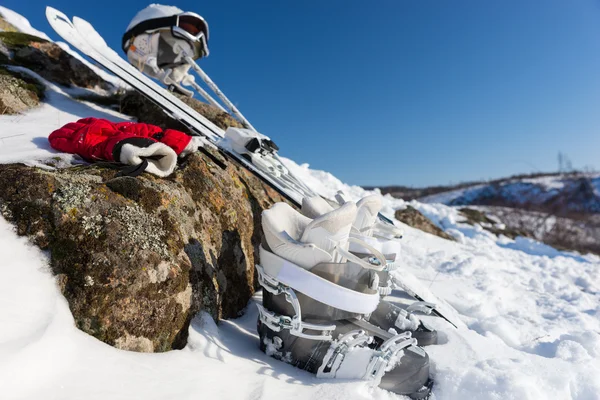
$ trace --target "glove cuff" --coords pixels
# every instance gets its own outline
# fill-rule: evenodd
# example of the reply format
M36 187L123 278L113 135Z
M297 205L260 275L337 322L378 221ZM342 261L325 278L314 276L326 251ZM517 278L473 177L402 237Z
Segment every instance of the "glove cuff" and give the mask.
M122 163L130 165L140 165L146 160L148 164L145 171L160 177L167 177L176 169L177 155L174 150L162 143L146 138L132 137L121 141L116 144L113 149L113 159Z

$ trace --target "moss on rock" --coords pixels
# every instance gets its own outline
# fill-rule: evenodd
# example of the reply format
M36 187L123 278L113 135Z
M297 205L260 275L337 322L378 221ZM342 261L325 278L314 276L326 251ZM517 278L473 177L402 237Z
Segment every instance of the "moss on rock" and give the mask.
M8 32L0 32L0 39L7 47L12 48L19 48L29 46L33 42L48 43L48 40L32 35L20 32L14 31L10 31Z

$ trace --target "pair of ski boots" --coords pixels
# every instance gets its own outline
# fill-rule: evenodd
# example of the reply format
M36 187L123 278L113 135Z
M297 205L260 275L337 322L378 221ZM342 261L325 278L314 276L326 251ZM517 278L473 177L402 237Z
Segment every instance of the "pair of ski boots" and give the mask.
M279 203L262 213L264 239L260 249L260 265L256 265L259 282L263 289L263 303L259 306L258 330L261 350L267 354L323 378L354 379L368 380L372 385L415 399L429 398L432 382L429 378L429 357L420 346L437 343L437 332L428 328L410 313L381 299L380 286L380 275L386 276L392 254L383 255L393 244L365 234L373 233L358 226L370 224L373 231L376 225L370 215L374 209L367 200L361 203L346 202L336 209L315 199L305 199L302 210L312 218L301 214L285 203Z

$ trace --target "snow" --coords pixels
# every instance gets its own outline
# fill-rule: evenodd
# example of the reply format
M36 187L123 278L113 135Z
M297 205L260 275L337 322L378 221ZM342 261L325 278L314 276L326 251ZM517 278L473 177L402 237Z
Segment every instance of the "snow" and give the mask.
M564 183L560 177L554 176L548 176L546 177L542 177L525 179L521 179L522 182L527 183L535 184L543 187L546 191L555 190L560 190L564 188Z
M32 27L30 23L26 18L15 12L7 8L0 6L0 16L5 20L12 25L21 32L35 36L51 41L51 39L43 32L36 29Z
M438 203L447 204L456 199L464 196L467 191L477 191L484 188L486 185L475 185L465 188L452 190L431 195L418 199L424 203Z
M530 239L497 237L477 226L466 225L456 209L444 205L405 201L383 196L384 214L393 218L394 211L412 205L457 239L454 243L404 225L402 266L395 275L420 287L426 300L433 300L459 325L457 330L440 318L423 316L424 321L439 331L440 344L425 348L431 358L435 400L561 399L594 400L600 396L600 257L560 251ZM180 399L203 398L299 399L314 398L349 399L396 399L400 397L353 380L323 380L266 356L258 348L255 301L260 301L260 293L253 299L242 317L217 324L206 314L200 313L193 321L187 346L182 350L159 354L142 354L117 350L76 329L68 306L48 268L48 255L18 237L10 224L0 218L0 287L0 399L26 399ZM48 146L47 135L59 126L82 117L93 116L122 120L128 117L94 105L73 100L68 90L46 82L48 96L45 104L22 115L0 117L0 163L22 162L32 165L46 166L39 161L57 157L66 162L74 161L69 156L57 153ZM285 158L286 166L321 194L331 197L340 189L355 200L372 193L355 186L346 185L331 174Z
M495 236L478 226L466 225L456 209L439 204L425 204L414 201L408 203L390 196L383 196L384 210L388 217L393 216L393 210L404 208L408 204L416 208L457 239L457 244L406 226L403 242L403 268L398 273L402 278L421 283L424 292L451 306L465 325L456 330L439 318L422 317L442 333L447 343L426 348L434 365L436 399L462 399L467 398L490 399L596 399L600 398L600 341L600 257L562 252L533 240L519 237L515 240ZM310 170L308 165L298 165L286 158L285 165L325 195L332 196L338 190L344 190L354 201L373 192L343 184L327 172Z
M592 184L594 188L594 192L596 196L600 197L600 176L597 177L593 179L592 180Z
M581 173L573 176L565 175L556 175L544 176L533 178L520 178L510 179L499 182L492 182L488 184L476 184L459 189L451 190L427 196L419 199L423 203L435 203L450 204L454 201L459 200L460 204L469 204L475 199L483 195L495 196L503 198L519 204L532 204L541 205L563 192L571 190L576 192L579 184L579 180L583 177L588 178L592 186L596 196L600 197L600 175L597 173Z

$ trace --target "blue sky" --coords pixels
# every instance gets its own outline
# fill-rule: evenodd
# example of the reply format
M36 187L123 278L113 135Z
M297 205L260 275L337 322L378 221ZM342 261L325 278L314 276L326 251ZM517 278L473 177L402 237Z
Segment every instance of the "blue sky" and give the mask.
M421 186L500 177L516 173L556 170L558 151L566 152L576 167L600 167L600 2L552 0L454 1L361 1L355 0L301 1L203 1L173 0L170 4L202 14L210 24L210 57L200 63L258 130L272 137L281 149L281 154L316 168L330 171L346 182L363 185L401 184ZM44 18L44 8L47 4L90 21L113 48L120 48L120 38L131 18L149 2L143 1L2 0L2 5L27 16L33 26L58 39Z

